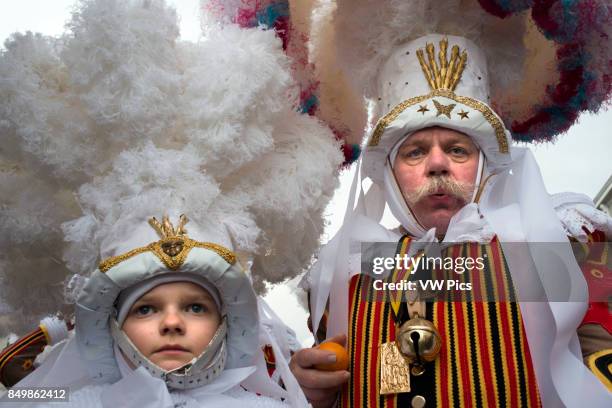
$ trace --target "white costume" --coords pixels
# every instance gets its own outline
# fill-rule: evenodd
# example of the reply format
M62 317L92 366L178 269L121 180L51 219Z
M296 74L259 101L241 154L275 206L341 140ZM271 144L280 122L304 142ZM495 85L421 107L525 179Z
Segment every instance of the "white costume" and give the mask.
M206 240L196 225L192 225L189 237L184 231L190 231L183 224L175 229L164 219L164 227L159 230L160 240L156 240L153 232L134 224L126 243L142 242L140 247L128 249L119 243L117 255L104 260L83 286L77 299L75 335L53 347L40 367L19 383L17 387L62 386L70 389L70 406L131 407L173 407L179 404L190 407L237 407L247 403L262 407L303 406L307 404L297 383L289 371L283 353L275 338L259 319L260 311L266 321L265 304L255 295L248 276L231 249L217 242L227 243L227 237ZM212 295L220 310L221 324L203 352L185 365L169 371L160 368L143 355L120 328L128 311L137 299L157 285L185 281L202 286ZM273 347L284 388L270 378L262 356L260 338ZM172 253L165 245L178 245L179 251ZM130 369L128 362L137 368Z

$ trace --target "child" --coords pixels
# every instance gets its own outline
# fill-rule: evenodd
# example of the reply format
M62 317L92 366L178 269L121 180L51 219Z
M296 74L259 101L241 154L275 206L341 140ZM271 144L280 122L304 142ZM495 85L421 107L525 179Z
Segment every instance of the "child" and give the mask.
M44 362L15 386L69 386L72 406L168 406L233 405L225 401L253 399L247 406L284 400L298 407L306 403L285 362L293 346L285 329L257 298L232 252L236 250L258 288L294 277L310 263L324 226L322 214L334 190L336 171L343 159L333 132L299 109L298 83L291 77L291 62L274 30L207 24L205 38L196 44L180 40L176 12L162 0L80 0L61 38L16 34L0 57L0 119L3 134L10 135L10 150L0 150L0 227L3 251L0 266L0 295L11 313L11 331L23 331L46 313L61 309L58 285L69 272L90 277L85 286L76 291L76 335L45 352ZM171 273L198 275L212 285L204 288L198 278L187 282L219 296L219 333L202 351L175 339L150 350L129 329L131 302L148 293L139 291L135 298L126 294L143 282ZM156 225L162 240L147 223L147 217L175 208L190 214L189 234L165 221ZM158 360L155 351L164 346L188 348L189 358ZM271 346L275 363L273 381L266 368L273 360L267 344ZM136 312L144 314L167 306L152 304ZM157 281L148 290L164 287ZM156 339L146 334L142 340Z
M174 228L166 216L161 224L154 217L150 221L152 228L132 228L137 233L125 240L132 245L138 241L141 245L124 252L122 244L117 244L118 253L102 262L80 291L76 306L76 335L52 351L40 368L16 386L21 387L60 386L69 388L70 407L228 407L247 404L254 407L281 407L289 405L280 399L258 394L280 395L269 382L261 381L269 375L255 364L259 347L258 301L248 277L229 246L227 237L210 242L193 239L186 234L186 217L181 215L178 227ZM285 399L291 394L295 406L307 406L299 387L287 370L281 370L282 380L286 388ZM154 229L160 236L155 240Z

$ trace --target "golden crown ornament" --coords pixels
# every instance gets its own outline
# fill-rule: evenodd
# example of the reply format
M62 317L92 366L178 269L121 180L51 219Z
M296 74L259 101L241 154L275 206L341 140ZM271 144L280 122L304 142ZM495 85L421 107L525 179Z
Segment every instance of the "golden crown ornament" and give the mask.
M221 245L209 242L201 242L190 239L186 234L187 232L184 226L189 221L185 215L180 215L178 224L176 229L171 222L166 214L160 223L155 217L149 218L149 223L159 235L161 239L146 246L137 248L123 254L109 258L100 263L99 268L101 272L106 272L118 264L132 257L145 252L153 252L165 265L169 270L177 270L183 265L191 249L195 247L208 249L215 252L231 265L235 264L237 260L236 255L230 250Z
M179 218L179 222L176 230L170 221L168 216L164 215L161 224L155 217L149 218L149 223L158 233L161 239L161 247L163 252L170 257L176 257L183 251L187 231L184 227L188 220L184 214L181 214Z

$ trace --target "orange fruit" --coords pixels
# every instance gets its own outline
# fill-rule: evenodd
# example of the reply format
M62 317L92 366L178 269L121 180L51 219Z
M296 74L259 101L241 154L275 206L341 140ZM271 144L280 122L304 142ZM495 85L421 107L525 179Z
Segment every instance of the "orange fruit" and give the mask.
M347 350L341 345L337 343L333 342L325 342L317 346L318 349L333 352L336 356L336 362L333 363L317 364L314 367L319 370L330 371L347 370L349 364L349 360Z

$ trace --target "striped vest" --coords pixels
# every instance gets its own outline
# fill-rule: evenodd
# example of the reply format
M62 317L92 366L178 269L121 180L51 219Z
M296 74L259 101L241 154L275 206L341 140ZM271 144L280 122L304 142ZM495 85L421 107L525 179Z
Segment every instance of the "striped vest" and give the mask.
M541 407L536 381L523 326L519 305L514 302L483 302L440 301L427 303L426 318L434 323L442 336L442 349L436 360L427 364L425 372L419 376L411 375L411 391L407 393L379 395L380 377L379 348L381 344L395 340L395 323L389 298L370 302L373 279L365 275L354 275L349 284L349 317L348 344L351 378L340 395L340 407L411 407L413 398L418 395L424 398L426 407ZM467 272L461 275L454 274L451 278L472 283L473 291L494 295L509 294L514 290L500 244L495 240L487 245L473 243L459 244L447 249L444 256L459 257L481 257L486 253L485 271L472 275ZM444 272L433 271L433 278L443 277Z

